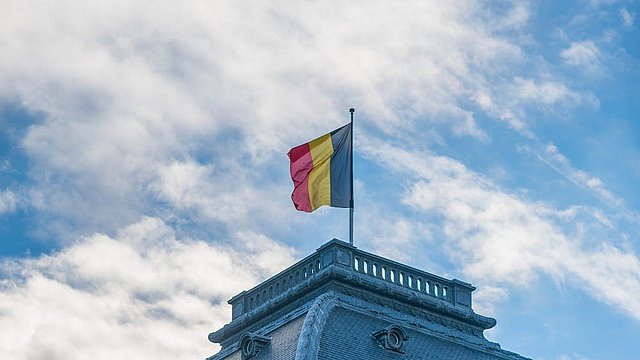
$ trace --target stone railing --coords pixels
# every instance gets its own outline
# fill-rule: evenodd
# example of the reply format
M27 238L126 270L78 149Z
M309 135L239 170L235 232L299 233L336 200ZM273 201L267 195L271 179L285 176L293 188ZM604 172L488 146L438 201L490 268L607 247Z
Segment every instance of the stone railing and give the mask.
M316 252L253 288L235 296L228 301L232 306L232 318L234 319L284 294L303 282L311 281L327 268L334 266L357 273L361 276L372 277L385 282L446 301L458 306L471 307L471 292L476 289L469 284L455 279L449 280L358 249L342 241L335 239L320 247Z
M429 273L382 257L359 250L354 249L352 266L355 271L410 289L423 294L428 295L459 305L471 307L471 292L476 289L469 284L456 279L450 280Z
M321 266L321 254L316 252L283 271L260 284L252 289L243 292L230 299L228 303L232 305L232 318L235 318L256 308L276 297L284 293L298 284L308 279L320 270Z

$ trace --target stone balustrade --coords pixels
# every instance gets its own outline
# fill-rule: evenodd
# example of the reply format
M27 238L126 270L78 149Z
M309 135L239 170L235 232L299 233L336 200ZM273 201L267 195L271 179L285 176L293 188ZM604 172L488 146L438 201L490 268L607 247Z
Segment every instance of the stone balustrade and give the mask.
M354 270L403 287L407 288L451 302L453 302L452 290L455 286L451 281L423 271L362 251L356 250L354 254L353 268Z
M332 267L351 272L356 276L367 278L371 277L383 282L442 300L458 306L471 308L471 292L476 289L469 284L456 279L450 280L429 273L358 249L342 241L334 239L321 247L314 253L255 287L239 294L228 301L232 306L232 318L236 318L257 308L279 297L305 282L311 282L318 278L325 271Z

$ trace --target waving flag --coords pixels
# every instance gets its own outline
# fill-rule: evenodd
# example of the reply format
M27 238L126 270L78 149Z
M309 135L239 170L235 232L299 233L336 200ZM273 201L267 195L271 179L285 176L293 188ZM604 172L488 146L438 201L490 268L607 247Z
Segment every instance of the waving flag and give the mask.
M323 205L345 208L352 207L351 191L352 183L351 177L352 147L351 124L348 124L309 142L293 148L289 151L291 177L294 184L294 189L291 197L297 210L311 212Z

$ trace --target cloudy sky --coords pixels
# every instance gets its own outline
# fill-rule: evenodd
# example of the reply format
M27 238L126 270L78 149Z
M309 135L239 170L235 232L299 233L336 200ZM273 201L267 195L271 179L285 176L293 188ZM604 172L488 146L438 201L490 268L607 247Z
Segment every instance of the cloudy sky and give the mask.
M463 279L476 285L474 309L499 321L485 336L505 348L539 360L638 359L640 331L640 31L640 8L634 0L530 1L288 1L202 0L172 1L0 0L0 317L0 359L201 359L219 350L205 338L231 318L227 299L286 267L334 237L348 240L348 210L324 207L309 215L292 207L287 150L349 122L348 107L355 107L355 245L446 277Z

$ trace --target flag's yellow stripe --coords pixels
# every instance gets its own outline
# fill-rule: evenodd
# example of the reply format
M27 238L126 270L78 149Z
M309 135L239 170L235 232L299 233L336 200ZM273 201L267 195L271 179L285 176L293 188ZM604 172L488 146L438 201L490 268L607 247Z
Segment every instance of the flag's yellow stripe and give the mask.
M313 162L313 168L309 174L308 181L309 195L312 211L323 205L331 205L331 197L330 164L330 160L333 153L333 146L331 138L331 134L327 134L309 142L309 145Z

